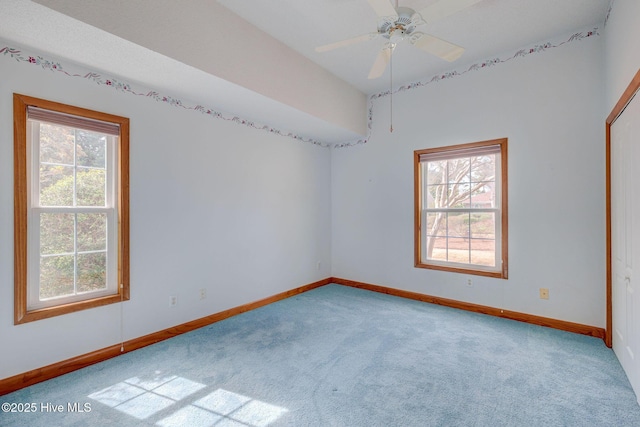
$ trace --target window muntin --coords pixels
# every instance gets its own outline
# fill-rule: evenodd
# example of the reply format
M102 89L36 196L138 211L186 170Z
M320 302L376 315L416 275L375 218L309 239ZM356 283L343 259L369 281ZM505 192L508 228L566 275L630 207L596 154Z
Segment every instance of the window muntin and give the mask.
M416 180L416 266L421 267L507 278L506 199L506 139L469 144L416 151L414 155Z
M15 155L15 323L22 323L129 299L128 202L128 138L129 122L126 118L14 94Z

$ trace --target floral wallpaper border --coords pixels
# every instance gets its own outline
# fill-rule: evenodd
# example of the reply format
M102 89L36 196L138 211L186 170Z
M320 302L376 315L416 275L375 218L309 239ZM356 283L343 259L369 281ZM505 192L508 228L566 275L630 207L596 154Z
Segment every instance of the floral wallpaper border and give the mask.
M427 86L431 84L461 76L470 72L482 70L488 68L519 58L547 51L551 49L560 47L566 44L599 35L598 28L596 27L591 30L574 33L567 39L556 43L550 42L535 45L529 48L519 50L513 55L503 59L496 57L472 65L460 71L456 70L435 75L428 80L419 81L403 85L393 90L393 94ZM368 133L367 138L363 140L334 144L333 147L338 148L350 147L362 144L367 143L371 135L373 115L373 102L377 99L391 95L391 90L374 94L369 97L368 122Z
M197 104L192 104L171 96L165 95L153 90L134 89L131 84L96 72L89 71L79 72L69 71L60 63L35 54L26 53L16 48L6 46L0 49L0 54L5 57L14 59L19 62L41 66L43 70L58 72L70 77L81 78L92 81L99 85L110 87L118 91L139 96L145 96L158 102L162 102L172 106L194 111L218 119L234 122L240 125L263 131L326 148L332 147L329 143L323 142L264 124L248 120L241 117L223 112Z
M377 99L390 95L391 91L387 91L371 95L369 99L369 106L367 116L367 137L356 141L351 141L333 144L306 137L284 130L245 119L236 115L226 113L198 104L189 103L153 90L135 89L128 83L96 72L88 71L81 72L67 71L67 67L58 62L47 59L40 55L26 53L19 49L13 47L5 46L0 49L2 57L13 59L19 62L39 66L44 70L61 73L66 76L85 79L121 92L141 96L145 96L158 102L162 102L172 106L201 113L210 117L236 123L254 129L263 131L326 148L340 148L351 147L367 143L371 135L373 116L373 102ZM496 57L474 64L467 68L460 71L456 70L436 75L427 80L410 83L393 90L393 94L426 86L430 84L464 75L470 72L482 70L519 58L542 52L574 42L598 35L598 27L591 30L574 33L567 39L556 43L548 42L519 50L513 55L503 59Z
M615 0L610 0L609 8L608 9L603 26L604 27L606 27L610 17L610 15L612 11Z

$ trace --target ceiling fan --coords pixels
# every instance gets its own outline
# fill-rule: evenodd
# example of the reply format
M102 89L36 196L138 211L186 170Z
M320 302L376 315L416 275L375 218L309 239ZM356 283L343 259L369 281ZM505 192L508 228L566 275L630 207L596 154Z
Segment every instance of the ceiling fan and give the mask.
M397 43L405 40L410 44L420 49L450 62L459 58L464 53L464 48L426 33L416 31L417 27L437 20L453 14L482 0L441 0L417 12L409 7L398 7L398 0L394 8L391 0L367 0L378 16L377 32L365 34L357 37L317 47L316 52L324 52L349 45L382 37L388 40L381 49L370 71L368 78L373 79L380 77L384 72L391 58L392 53Z

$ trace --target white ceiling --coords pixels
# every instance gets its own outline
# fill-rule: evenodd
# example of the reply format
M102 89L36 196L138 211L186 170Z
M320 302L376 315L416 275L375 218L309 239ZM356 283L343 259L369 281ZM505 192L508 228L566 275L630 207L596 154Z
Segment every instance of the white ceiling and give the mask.
M553 37L599 25L604 22L611 0L483 0L478 3L442 20L419 27L420 30L464 47L466 51L458 61L449 63L407 44L398 46L394 52L393 77L397 84L418 81L455 68L460 64L470 64L487 59L502 53L507 53ZM366 0L216 0L251 23L367 94L383 92L389 88L389 70L380 79L368 80L367 75L384 40L380 39L360 43L329 52L316 53L314 47L377 31L377 17ZM437 2L439 0L399 0L399 6L420 10Z
M361 138L366 118L366 104L356 115L363 125L349 126L324 114L289 101L295 93L279 99L278 91L269 93L233 80L233 75L223 75L199 61L202 56L221 57L231 47L233 52L219 61L244 60L250 55L251 66L261 70L261 61L285 59L292 64L308 62L329 76L334 75L366 94L383 92L389 89L388 69L380 79L368 80L367 75L383 41L378 39L323 53L314 52L317 46L376 31L376 17L367 0L191 0L178 3L165 0L165 8L157 7L157 0L37 0L0 0L0 38L16 43L18 47L35 49L97 69L197 103L231 113L315 140L331 143ZM425 80L437 74L509 53L559 36L603 25L611 0L483 0L465 10L418 29L465 47L466 51L458 61L449 63L409 45L399 45L394 52L393 67L394 85ZM176 25L176 8L183 11L187 22L197 13L215 13L218 20L231 21L220 4L244 19L234 25L242 27L244 20L266 33L263 38L273 38L273 44L246 37L247 29L221 31L201 25L195 29ZM419 10L438 0L400 0L399 5ZM261 85L285 84L292 76L280 76L281 82L273 75L256 81ZM305 83L318 93L319 83L337 85L320 73L320 78ZM331 100L341 107L339 97L331 96L321 108L332 111ZM159 36L175 38L174 50L163 47L168 44ZM275 48L274 54L254 50ZM127 16L118 16L119 10L126 10ZM282 50L289 48L291 53L284 56ZM303 81L306 76L294 76Z

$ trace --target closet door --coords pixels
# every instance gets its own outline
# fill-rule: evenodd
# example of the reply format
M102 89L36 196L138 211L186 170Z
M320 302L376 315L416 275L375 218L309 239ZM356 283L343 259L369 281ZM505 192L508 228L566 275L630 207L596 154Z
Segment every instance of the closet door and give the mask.
M640 328L637 324L640 320L640 288L637 284L640 279L640 273L634 278L634 267L640 270L640 183L635 179L640 177L636 171L640 168L640 98L636 96L611 126L611 221L612 231L611 235L612 263L612 304L613 348L634 389L636 396L640 396Z

